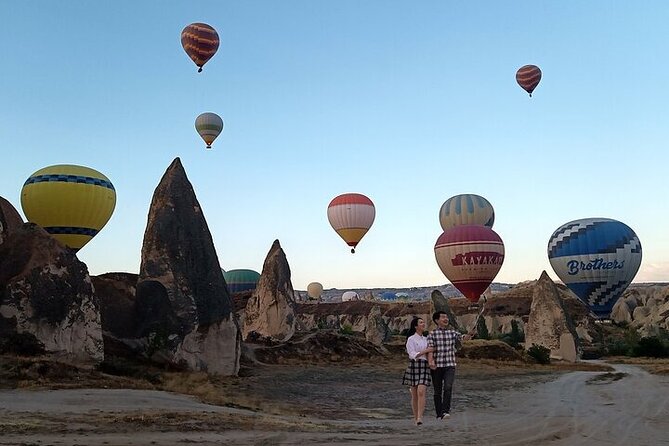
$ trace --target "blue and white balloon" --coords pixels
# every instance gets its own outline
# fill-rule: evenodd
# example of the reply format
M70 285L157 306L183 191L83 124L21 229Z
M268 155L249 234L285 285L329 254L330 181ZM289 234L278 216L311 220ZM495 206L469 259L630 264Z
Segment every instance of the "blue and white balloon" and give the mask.
M551 265L558 276L591 310L599 318L609 318L612 307L634 278L640 266L642 258L642 249L639 239L632 229L620 222L612 219L598 218L589 218L574 221L564 224L553 233L548 244L548 255Z

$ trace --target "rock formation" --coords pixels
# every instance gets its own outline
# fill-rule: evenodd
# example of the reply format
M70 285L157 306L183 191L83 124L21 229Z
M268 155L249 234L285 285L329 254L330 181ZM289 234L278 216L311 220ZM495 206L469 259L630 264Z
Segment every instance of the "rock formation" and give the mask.
M22 226L23 221L16 209L7 200L0 196L0 244L2 244L7 235Z
M456 330L460 330L460 327L457 319L451 310L447 300L439 290L433 290L431 294L432 309L432 313L439 311L444 311L448 316L450 325ZM426 320L426 327L432 327L434 324L430 316L429 320Z
M26 223L6 233L0 248L0 332L31 335L47 352L62 355L77 361L88 362L99 362L103 360L102 334L99 309L86 265L78 260L74 253L56 240L40 227L31 223ZM5 208L3 225L7 222Z
M382 317L380 307L376 305L372 307L372 308L367 318L367 322L365 332L365 337L367 341L379 346L381 346L384 342L388 340L389 334L388 326Z
M550 348L552 357L574 362L577 358L577 341L578 337L571 321L565 312L560 294L556 286L544 270L535 287L528 321L525 327L525 345L527 349L535 344Z
M255 332L254 336L259 336L282 342L289 340L295 332L294 292L291 281L291 272L284 252L278 240L275 240L265 260L260 279L250 299L248 300L244 315L243 338L248 339L250 333Z
M177 157L168 168L156 189L151 204L142 248L140 272L136 292L136 338L142 339L146 355L157 361L185 365L188 369L234 376L239 371L240 335L231 298L227 290L209 229L199 203L180 161Z

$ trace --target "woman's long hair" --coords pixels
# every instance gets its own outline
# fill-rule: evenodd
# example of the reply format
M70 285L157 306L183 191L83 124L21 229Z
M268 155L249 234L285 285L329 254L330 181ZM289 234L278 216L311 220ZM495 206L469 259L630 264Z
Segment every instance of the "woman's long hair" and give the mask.
M414 317L410 324L410 327L407 333L407 338L408 338L414 334L416 333L416 328L418 324L419 320L422 320L422 318L416 317Z

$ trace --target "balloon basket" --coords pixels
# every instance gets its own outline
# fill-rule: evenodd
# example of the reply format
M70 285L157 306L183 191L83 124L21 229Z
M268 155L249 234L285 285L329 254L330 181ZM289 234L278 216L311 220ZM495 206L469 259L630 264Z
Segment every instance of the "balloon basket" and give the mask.
M610 319L595 319L595 324L604 325L612 325L613 323L614 322Z

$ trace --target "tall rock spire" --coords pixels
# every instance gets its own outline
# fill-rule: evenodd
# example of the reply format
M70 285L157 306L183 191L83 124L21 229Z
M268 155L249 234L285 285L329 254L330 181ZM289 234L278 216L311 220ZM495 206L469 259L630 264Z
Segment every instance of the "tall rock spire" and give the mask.
M170 362L185 363L192 369L229 375L236 374L239 368L240 344L239 328L233 312L232 300L227 290L209 229L197 198L179 158L176 158L167 169L154 193L149 212L142 250L140 271L137 290L138 337L147 339L148 350L150 354L165 358Z

